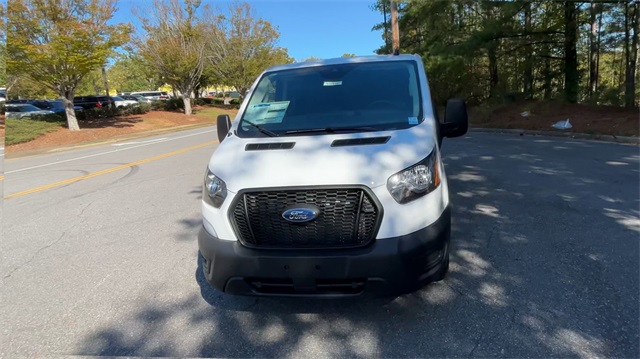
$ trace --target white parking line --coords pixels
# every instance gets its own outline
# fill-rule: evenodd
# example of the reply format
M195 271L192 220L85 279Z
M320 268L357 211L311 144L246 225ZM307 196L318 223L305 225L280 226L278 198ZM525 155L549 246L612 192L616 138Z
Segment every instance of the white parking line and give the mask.
M150 143L155 142L159 142L167 139L166 137L164 138L162 138L145 141L135 141L131 142L119 143L112 144L112 146L117 146L115 147L130 145L137 144Z
M48 163L14 170L5 172L5 175L44 167L67 162L94 157L107 154L114 153L127 150L151 145L169 141L174 140L190 137L196 136L207 133L216 132L218 131L214 130L209 130L207 131L203 131L198 133L169 138L165 138L161 141L147 142L132 146L131 147L121 148L109 151L79 157L63 160Z

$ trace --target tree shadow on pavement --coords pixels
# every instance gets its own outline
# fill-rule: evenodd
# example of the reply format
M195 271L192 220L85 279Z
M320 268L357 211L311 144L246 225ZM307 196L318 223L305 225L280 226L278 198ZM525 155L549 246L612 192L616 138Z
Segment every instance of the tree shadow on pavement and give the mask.
M639 201L637 148L577 141L490 136L502 140L501 146L492 145L485 135L472 133L460 141L445 141L443 151L453 207L451 269L446 279L410 294L388 299L313 300L290 298L259 298L230 296L215 290L205 281L200 260L195 275L199 293L185 293L178 300L166 301L149 296L104 328L81 338L73 354L88 355L234 357L444 357L638 357L638 263ZM189 222L188 230L193 234L195 223Z
M107 118L100 118L80 121L81 128L86 129L113 128L118 128L133 127L137 123L143 122L142 117L109 117Z

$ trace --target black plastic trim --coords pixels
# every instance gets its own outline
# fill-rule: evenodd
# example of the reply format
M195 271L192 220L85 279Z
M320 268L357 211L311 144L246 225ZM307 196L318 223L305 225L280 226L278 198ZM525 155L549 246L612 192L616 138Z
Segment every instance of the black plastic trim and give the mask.
M249 151L270 150L282 150L291 149L295 146L295 142L283 142L279 143L278 142L274 143L250 143L245 146L245 151Z
M221 240L210 234L202 226L198 235L198 246L203 258L203 271L207 282L220 291L241 295L315 297L339 297L369 294L399 294L412 292L431 282L441 279L448 266L448 252L451 230L451 210L448 206L436 221L430 225L409 234L376 240L369 246L350 249L308 251L304 250L290 251L267 250L246 248L237 241ZM362 290L342 290L336 288L352 282L365 282ZM264 291L253 286L251 281L263 282L267 287ZM335 289L326 289L325 284L334 285Z
M384 144L388 142L391 136L387 136L383 137L371 137L361 138L339 139L332 141L331 147L353 146L366 145L377 145Z
M377 234L381 225L384 214L383 206L370 188L363 185L334 185L326 186L301 186L279 187L264 187L243 189L237 192L230 205L227 214L229 222L239 242L244 246L248 248L265 250L300 251L315 251L358 248L365 247L376 241ZM359 189L367 193L376 206L379 212L372 236L371 240L363 244L355 246L328 247L316 248L312 247L308 248L268 247L269 246L255 246L247 243L238 235L239 231L233 215L234 210L241 197L246 193L257 192L294 191L317 190L331 190L334 189Z

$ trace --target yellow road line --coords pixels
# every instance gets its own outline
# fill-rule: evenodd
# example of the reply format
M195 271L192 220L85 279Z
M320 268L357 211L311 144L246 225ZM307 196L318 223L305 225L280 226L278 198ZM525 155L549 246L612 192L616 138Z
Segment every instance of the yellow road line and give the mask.
M4 180L5 177L2 175L0 175L0 181Z
M5 196L4 199L9 199L26 195L69 184L83 180L125 169L142 164L158 160L207 146L217 143L219 141L212 141L210 142L204 143L172 152L133 162L118 166L76 177L52 183L31 189L18 192Z

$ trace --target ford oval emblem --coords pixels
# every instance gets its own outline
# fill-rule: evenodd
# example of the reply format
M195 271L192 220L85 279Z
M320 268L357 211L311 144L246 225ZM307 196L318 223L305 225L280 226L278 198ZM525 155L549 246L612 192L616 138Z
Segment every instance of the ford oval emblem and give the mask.
M315 206L309 205L301 205L299 206L291 207L286 210L282 213L282 217L286 220L291 222L300 223L307 222L313 220L318 217L319 213L319 208Z

